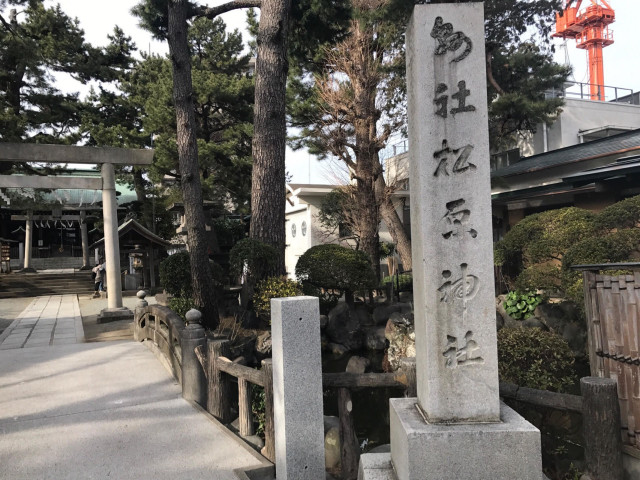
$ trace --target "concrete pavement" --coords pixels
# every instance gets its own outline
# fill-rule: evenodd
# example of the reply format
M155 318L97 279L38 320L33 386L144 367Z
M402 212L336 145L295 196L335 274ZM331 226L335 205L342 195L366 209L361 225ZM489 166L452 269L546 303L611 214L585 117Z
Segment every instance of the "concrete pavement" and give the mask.
M52 297L42 297L33 301L21 316L26 331L35 332L37 326L51 330L48 343L38 346L29 344L30 335L25 336L24 348L17 347L18 337L11 343L13 348L0 350L0 479L156 479L160 480L201 479L236 480L243 477L233 470L267 466L267 462L238 438L198 408L182 399L180 387L151 352L143 344L132 342L76 343L56 344L56 322L48 322L42 313L33 323L36 311L54 313L56 300ZM74 305L60 299L57 311L67 318L70 311L61 307L65 303ZM25 334L14 324L6 337Z

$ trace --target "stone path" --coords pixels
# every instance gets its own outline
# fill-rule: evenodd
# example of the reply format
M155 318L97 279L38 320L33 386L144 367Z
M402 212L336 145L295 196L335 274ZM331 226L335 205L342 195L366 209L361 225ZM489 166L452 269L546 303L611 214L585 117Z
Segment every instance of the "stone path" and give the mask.
M7 350L23 348L80 343L84 342L84 335L79 305L76 295L59 295L57 296L45 296L35 298L7 329L0 336L0 350Z
M122 342L83 343L82 324L76 295L36 297L0 337L0 478L13 480L115 478L119 479L188 480L206 479L223 480L249 479L242 471L260 468L270 470L268 462L197 406L184 400L181 395L181 388L150 350L140 343L130 341Z

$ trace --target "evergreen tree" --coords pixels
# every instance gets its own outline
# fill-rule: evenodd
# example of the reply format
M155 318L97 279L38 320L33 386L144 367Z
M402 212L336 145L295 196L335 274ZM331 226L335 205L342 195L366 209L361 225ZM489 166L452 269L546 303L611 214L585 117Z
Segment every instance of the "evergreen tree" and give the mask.
M414 4L424 2L409 0L351 0L352 16L347 39L337 43L328 41L324 49L315 52L299 50L302 60L297 63L300 67L291 71L290 94L293 101L289 110L293 126L303 127L303 133L293 141L294 147L307 146L312 153L334 156L344 161L357 185L356 195L360 221L359 231L363 248L374 262L377 258L377 227L381 216L387 223L405 268L411 268L411 251L408 237L391 201L394 185L386 185L378 155L390 137L404 131L405 112L404 31ZM547 41L536 47L522 38L529 27L536 26L542 40L549 34L559 0L533 0L528 2L505 0L488 0L485 5L486 59L489 84L488 95L492 144L499 145L513 141L515 135L524 131L535 131L536 122L553 120L562 103L559 99L545 99L545 90L552 87L559 88L568 74L568 69L552 64ZM450 0L435 3L456 3Z
M104 48L96 48L84 41L84 33L76 20L69 17L58 6L47 8L42 0L19 1L3 0L0 4L1 9L22 6L20 11L14 8L9 10L8 18L3 18L0 27L0 142L28 142L72 144L80 140L81 105L77 93L64 93L52 86L55 74L64 73L83 84L91 80L111 81L118 77L119 70L128 67L132 45L124 36L116 34L111 39L111 44Z

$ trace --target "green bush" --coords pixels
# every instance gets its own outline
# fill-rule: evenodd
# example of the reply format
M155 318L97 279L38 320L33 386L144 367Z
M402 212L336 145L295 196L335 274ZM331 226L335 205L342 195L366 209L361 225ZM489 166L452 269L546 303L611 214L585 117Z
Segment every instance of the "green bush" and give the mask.
M520 320L526 319L532 316L535 309L542 301L542 297L538 294L526 291L523 293L515 291L510 291L507 295L505 300L503 303L505 310L513 319Z
M270 311L270 299L275 298L292 297L302 295L302 289L298 282L286 278L278 277L269 277L257 283L253 299L253 306L255 311L259 317L271 323Z
M311 247L299 258L295 270L296 276L304 285L309 284L316 288L320 288L326 291L336 290L336 294L344 292L348 300L352 299L353 293L362 290L366 291L375 288L377 282L375 273L368 257L364 252L355 250L335 244L325 244Z
M394 290L403 291L407 291L411 292L413 289L413 285L412 274L400 274L396 277L395 275L389 276L384 277L382 281L382 285L392 283ZM398 282L399 284L399 290L398 287Z
M278 251L272 246L251 238L246 238L237 242L230 252L230 270L233 275L240 276L244 273L245 265L249 276L256 279L262 278L275 268Z
M189 254L187 251L182 251L169 256L160 263L159 269L160 283L167 292L175 296L186 297L191 297L192 293L192 285Z
M189 298L193 295L189 253L186 251L182 251L169 256L161 262L159 267L160 283L167 292L177 297ZM211 260L209 260L212 275L215 285L222 285L223 273L222 267Z
M169 308L173 311L184 320L186 321L185 315L189 310L197 307L192 298L179 297L174 297L169 300Z
M560 392L565 391L577 381L573 368L574 356L567 342L555 333L544 331L538 328L503 328L498 333L498 361L499 375L502 381L530 388Z

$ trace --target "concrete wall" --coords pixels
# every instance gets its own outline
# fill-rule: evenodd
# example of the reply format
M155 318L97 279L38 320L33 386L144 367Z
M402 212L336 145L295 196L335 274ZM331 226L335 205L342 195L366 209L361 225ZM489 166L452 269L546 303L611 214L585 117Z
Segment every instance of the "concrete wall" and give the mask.
M620 103L602 102L566 98L566 103L560 116L553 124L547 126L547 133L548 151L575 145L580 143L579 131L609 126L627 129L635 129L640 128L640 106ZM544 153L544 126L538 126L537 132L524 138L518 145L522 156L529 156Z
M295 266L299 257L309 248L313 246L312 237L311 205L303 205L298 207L298 210L286 214L286 222L285 226L286 236L285 265L289 278L295 278ZM295 237L293 234L293 229L295 229Z

